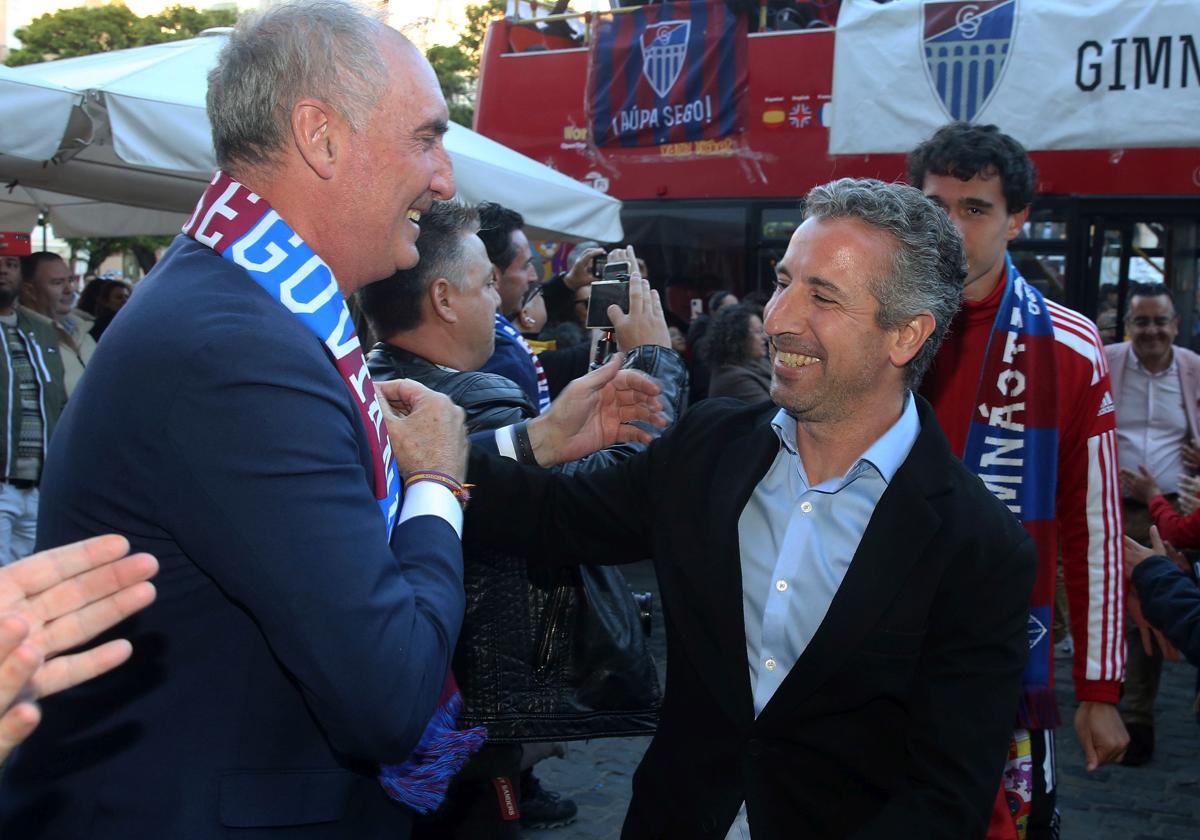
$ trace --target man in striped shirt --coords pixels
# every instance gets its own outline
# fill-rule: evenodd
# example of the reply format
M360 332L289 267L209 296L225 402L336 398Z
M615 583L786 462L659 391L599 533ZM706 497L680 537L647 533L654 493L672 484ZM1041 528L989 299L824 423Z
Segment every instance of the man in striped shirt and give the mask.
M1057 458L1052 527L1034 535L1039 544L1039 582L1054 580L1058 555L1062 558L1075 651L1073 674L1079 707L1074 724L1085 753L1088 771L1120 759L1129 740L1116 708L1124 672L1121 512L1117 470L1115 419L1107 363L1097 331L1087 318L1052 301L1045 301L1054 334L1053 359L1056 402L1051 415L1057 417ZM909 155L909 180L946 210L963 235L968 267L963 306L921 389L933 406L955 453L963 457L977 405L988 347L1004 293L1015 272L1006 257L1007 244L1021 232L1036 188L1036 170L1020 144L994 127L954 123L942 128ZM1058 838L1052 735L1059 716L1047 683L1041 687L1047 706L1024 701L989 838ZM1031 664L1053 679L1048 623L1039 620L1053 605L1037 603L1036 587L1030 627Z
M20 258L0 254L0 424L0 508L0 565L6 565L32 553L38 514L38 487L47 446L66 399L63 368L58 339L53 325L16 306L21 282Z

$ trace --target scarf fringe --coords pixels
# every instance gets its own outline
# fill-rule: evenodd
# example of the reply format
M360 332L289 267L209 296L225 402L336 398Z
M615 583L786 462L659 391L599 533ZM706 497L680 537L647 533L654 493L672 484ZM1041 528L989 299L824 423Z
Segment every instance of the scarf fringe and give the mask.
M472 754L481 748L487 736L486 728L480 727L461 730L456 729L456 721L463 708L463 698L456 690L435 712L413 753L401 764L381 766L379 780L389 797L421 814L427 814L437 809L444 799L450 783Z

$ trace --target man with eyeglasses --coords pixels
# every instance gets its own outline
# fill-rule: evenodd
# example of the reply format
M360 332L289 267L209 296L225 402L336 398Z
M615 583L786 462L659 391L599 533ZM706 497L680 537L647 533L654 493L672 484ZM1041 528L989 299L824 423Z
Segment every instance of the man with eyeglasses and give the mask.
M1161 494L1174 505L1178 494L1181 476L1193 474L1200 463L1200 451L1194 446L1200 435L1200 355L1174 344L1180 324L1169 289L1164 284L1134 285L1125 321L1128 341L1105 347L1111 374L1116 411L1118 446L1126 535L1147 546L1150 541L1149 528L1154 523L1147 506L1151 495ZM1127 622L1127 658L1123 716L1131 740L1122 764L1139 767L1150 760L1154 747L1153 708L1161 674L1162 651L1150 633L1144 636L1134 622Z

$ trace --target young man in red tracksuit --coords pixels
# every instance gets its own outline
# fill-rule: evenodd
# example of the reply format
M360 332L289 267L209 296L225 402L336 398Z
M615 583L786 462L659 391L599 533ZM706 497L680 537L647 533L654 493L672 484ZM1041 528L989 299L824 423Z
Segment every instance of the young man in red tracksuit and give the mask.
M1073 673L1079 708L1074 721L1090 770L1120 758L1129 739L1116 709L1124 670L1121 516L1114 413L1106 360L1096 328L1084 316L1046 299L1021 276L1007 255L1007 244L1021 232L1036 187L1036 170L1021 145L994 127L955 123L943 127L908 156L910 181L945 209L963 234L968 266L963 307L920 390L933 406L954 451L1017 516L1039 544L1039 571L1031 603L1030 650L1019 714L989 838L1058 838L1053 761L1053 729L1061 721L1053 693L1051 626L1057 556L1062 557L1073 637L1077 640Z

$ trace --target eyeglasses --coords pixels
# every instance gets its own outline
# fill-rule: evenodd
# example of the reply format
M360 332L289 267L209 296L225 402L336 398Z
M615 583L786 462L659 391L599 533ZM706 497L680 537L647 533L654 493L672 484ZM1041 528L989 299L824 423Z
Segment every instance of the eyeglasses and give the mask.
M1130 323L1134 326L1140 328L1145 328L1152 325L1158 327L1164 327L1168 325L1174 320L1174 316L1138 316L1130 319Z
M523 294L520 300L518 309L523 309L531 302L542 293L542 284L536 283L530 285Z

